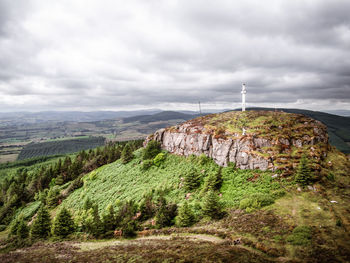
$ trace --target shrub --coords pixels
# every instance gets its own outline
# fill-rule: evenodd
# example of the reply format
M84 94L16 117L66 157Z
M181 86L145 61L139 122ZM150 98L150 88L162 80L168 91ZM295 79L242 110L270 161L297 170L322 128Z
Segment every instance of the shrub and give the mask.
M187 227L192 226L195 222L195 218L193 212L188 204L188 201L185 201L183 205L181 206L179 210L179 214L177 218L177 225L181 227Z
M312 236L312 231L310 227L308 226L297 226L293 231L293 233L287 237L287 242L288 242L294 245L304 245L302 246L308 245L310 244Z
M31 228L31 237L35 239L38 238L46 238L49 236L51 227L51 220L50 215L46 207L42 205L38 211L37 216L34 221Z
M240 202L239 208L241 209L245 209L248 212L252 211L259 208L269 205L275 202L271 195L267 194L260 193L256 193L251 195L247 198L242 199Z
M160 153L154 158L153 162L155 166L156 165L158 167L164 162L166 158L166 154L164 153Z
M210 160L211 159L204 154L201 154L198 158L198 162L200 165L204 165L208 163Z
M152 159L158 155L161 151L161 144L159 142L152 140L149 142L148 143L143 152L142 159L145 160Z
M217 219L221 218L223 214L222 207L221 203L220 203L218 198L217 193L211 190L211 191L208 192L204 200L202 208L203 215L208 216L213 219Z
M148 170L153 164L153 160L144 160L143 162L142 160L141 169L144 170Z
M75 227L74 222L70 213L64 206L58 213L54 220L52 227L52 234L57 237L64 238L75 231Z
M312 182L313 176L313 175L311 172L309 165L308 160L305 155L303 155L300 161L295 177L295 182L302 186L304 186L308 185Z

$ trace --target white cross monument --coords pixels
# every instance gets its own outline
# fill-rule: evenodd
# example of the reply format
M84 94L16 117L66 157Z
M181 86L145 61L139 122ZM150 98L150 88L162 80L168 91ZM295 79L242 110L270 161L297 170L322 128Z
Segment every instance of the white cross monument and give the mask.
M241 90L242 98L242 111L245 111L246 103L245 97L246 95L246 86L243 82L242 87L242 92Z

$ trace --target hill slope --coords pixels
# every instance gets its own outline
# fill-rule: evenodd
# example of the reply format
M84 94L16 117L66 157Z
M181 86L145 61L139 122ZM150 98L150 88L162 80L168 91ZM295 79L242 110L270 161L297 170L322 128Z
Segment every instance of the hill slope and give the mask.
M300 109L288 109L280 108L276 110L285 112L290 113L302 114L322 122L328 127L328 132L330 139L330 143L334 146L339 150L345 153L350 153L350 117L340 116L323 112L306 110ZM246 110L254 110L258 111L262 110L273 111L273 108L249 108ZM240 111L237 108L236 111Z

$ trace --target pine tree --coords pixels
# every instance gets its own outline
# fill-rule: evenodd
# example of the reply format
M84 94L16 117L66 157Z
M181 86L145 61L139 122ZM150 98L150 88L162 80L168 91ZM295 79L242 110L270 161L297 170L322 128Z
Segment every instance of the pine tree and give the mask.
M158 200L158 205L156 215L155 217L157 226L160 228L168 226L170 226L173 224L173 220L174 218L177 214L177 205L175 204L168 204L166 200L163 196L160 196Z
M37 216L34 221L31 228L31 237L35 239L38 238L46 238L49 236L51 227L51 220L50 215L47 209L43 204L38 211Z
M52 234L57 237L64 238L75 231L75 227L74 222L70 213L64 206L59 212L55 218L52 227Z
M296 174L295 178L295 182L301 185L301 186L305 186L310 184L312 182L313 176L310 169L307 157L305 156L307 155L303 155L300 161Z
M200 185L200 177L198 173L194 170L192 170L186 174L184 180L184 186L186 190L191 191L197 189Z
M195 217L192 210L191 209L188 204L188 201L185 201L183 205L181 206L179 210L179 214L177 218L177 224L181 227L187 227L192 226L195 222Z
M22 239L26 239L29 235L29 228L25 222L23 218L22 217L19 221L18 227L17 229L17 233L16 233L18 238L24 240Z
M59 192L59 188L58 190L57 186L51 187L47 195L47 199L46 202L49 208L53 208L57 206L58 202Z
M202 188L202 193L208 193L206 192L218 190L221 188L222 182L223 181L221 171L221 166L218 171L216 173L212 173L206 178L203 189Z
M132 149L130 143L127 143L124 147L122 152L121 155L121 159L123 164L125 164L129 162L133 159L133 154Z
M161 146L159 142L152 140L149 142L148 143L143 152L142 159L145 160L152 159L158 154L161 152Z
M203 215L208 216L213 219L217 219L221 218L222 214L222 208L217 196L216 192L212 191L209 191L205 197L202 208Z
M114 230L116 226L116 215L114 211L113 207L110 203L107 207L106 212L103 214L102 218L102 222L104 229L104 233L107 233Z

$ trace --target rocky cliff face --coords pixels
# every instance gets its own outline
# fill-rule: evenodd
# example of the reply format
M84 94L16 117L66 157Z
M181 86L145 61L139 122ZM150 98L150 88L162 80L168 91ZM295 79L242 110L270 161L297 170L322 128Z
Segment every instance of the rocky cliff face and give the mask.
M239 169L252 169L269 170L282 169L285 171L292 171L298 164L298 160L302 154L306 154L310 156L315 169L319 169L320 162L327 155L328 137L325 125L317 121L302 115L270 112L230 112L226 113L209 115L188 121L180 125L164 129L160 129L146 139L145 146L149 140L155 140L161 143L162 148L172 153L187 156L192 154L197 155L204 154L211 158L218 164L225 167L229 162L234 162ZM244 127L247 133L243 135L243 127Z

